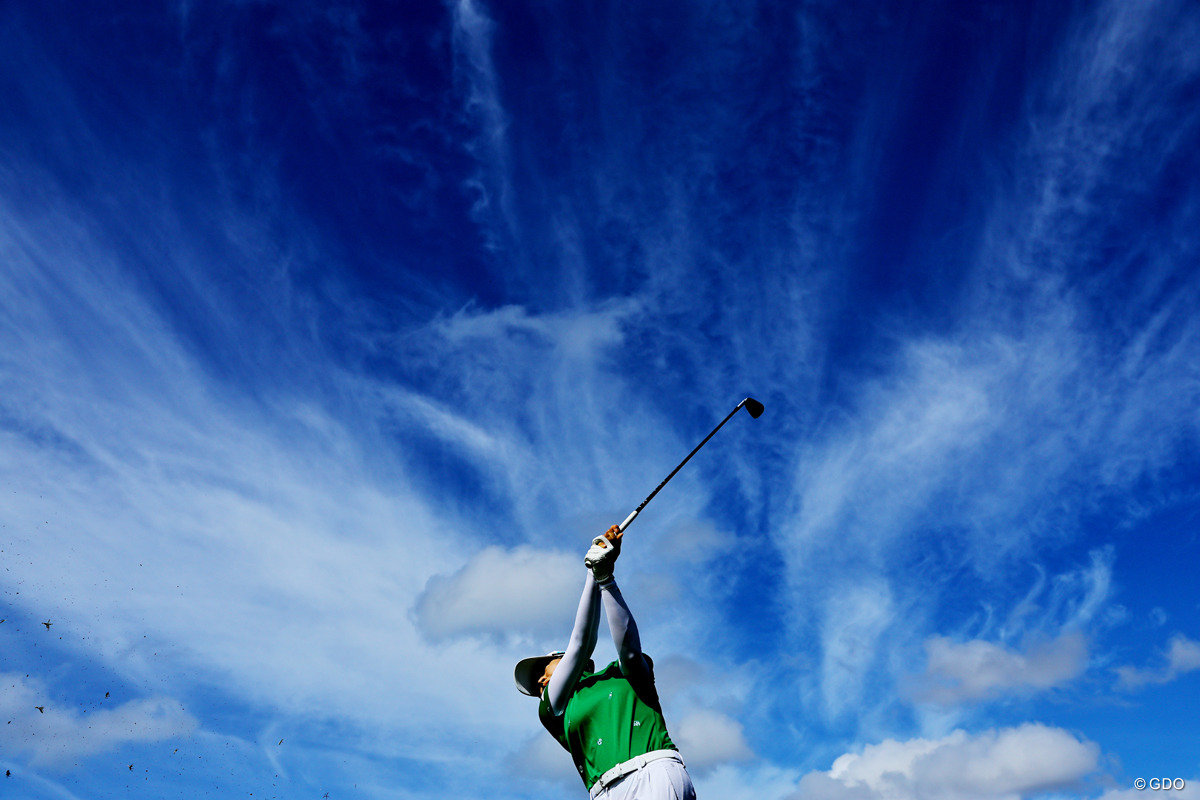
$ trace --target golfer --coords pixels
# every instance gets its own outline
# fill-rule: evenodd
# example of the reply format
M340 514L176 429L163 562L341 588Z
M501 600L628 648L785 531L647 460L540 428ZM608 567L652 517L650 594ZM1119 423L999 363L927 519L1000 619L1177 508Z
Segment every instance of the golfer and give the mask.
M637 627L613 577L613 567L619 554L623 532L614 525L601 537L595 538L584 559L588 572L567 650L522 660L515 668L515 678L519 691L541 699L538 713L543 726L568 750L593 800L695 800L694 786L666 727L654 681L652 660L642 653ZM607 616L618 659L597 672L590 658L597 642L601 603Z

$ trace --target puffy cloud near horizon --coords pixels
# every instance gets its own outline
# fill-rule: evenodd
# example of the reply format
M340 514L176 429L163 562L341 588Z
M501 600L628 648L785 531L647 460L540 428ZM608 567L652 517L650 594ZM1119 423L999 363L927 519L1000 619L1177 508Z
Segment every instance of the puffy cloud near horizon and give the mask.
M1029 722L1018 727L991 730L972 735L958 729L942 739L888 740L839 757L828 771L809 773L800 780L797 791L789 800L952 800L969 796L975 800L1014 800L1075 787L1099 769L1100 749L1095 743L1080 739L1065 730Z

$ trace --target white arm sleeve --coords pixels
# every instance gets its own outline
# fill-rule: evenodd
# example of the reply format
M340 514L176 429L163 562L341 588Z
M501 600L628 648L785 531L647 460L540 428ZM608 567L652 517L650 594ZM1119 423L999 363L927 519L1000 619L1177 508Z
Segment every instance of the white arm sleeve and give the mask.
M584 589L580 601L570 641L561 660L550 679L547 689L547 696L552 711L556 716L561 715L576 683L593 652L597 642L600 608L597 595L600 593L590 569L586 576Z
M626 677L632 681L650 677L649 669L642 655L640 640L636 623L615 581L611 580L602 585L600 592L613 641L617 651L622 671Z

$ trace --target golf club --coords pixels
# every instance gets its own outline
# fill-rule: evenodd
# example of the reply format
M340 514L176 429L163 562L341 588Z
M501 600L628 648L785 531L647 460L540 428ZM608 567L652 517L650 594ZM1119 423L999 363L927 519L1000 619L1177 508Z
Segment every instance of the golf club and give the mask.
M684 465L695 453L699 451L726 422L744 406L751 416L756 419L764 412L764 406L756 400L750 397L746 397L725 417L641 503L619 526L619 530L623 532L649 502Z

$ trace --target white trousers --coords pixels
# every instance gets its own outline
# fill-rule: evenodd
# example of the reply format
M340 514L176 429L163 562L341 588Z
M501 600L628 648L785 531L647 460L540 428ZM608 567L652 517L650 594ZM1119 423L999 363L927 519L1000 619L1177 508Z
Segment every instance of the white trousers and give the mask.
M595 800L695 800L696 796L694 786L683 764L676 759L659 759L611 784L595 796Z

